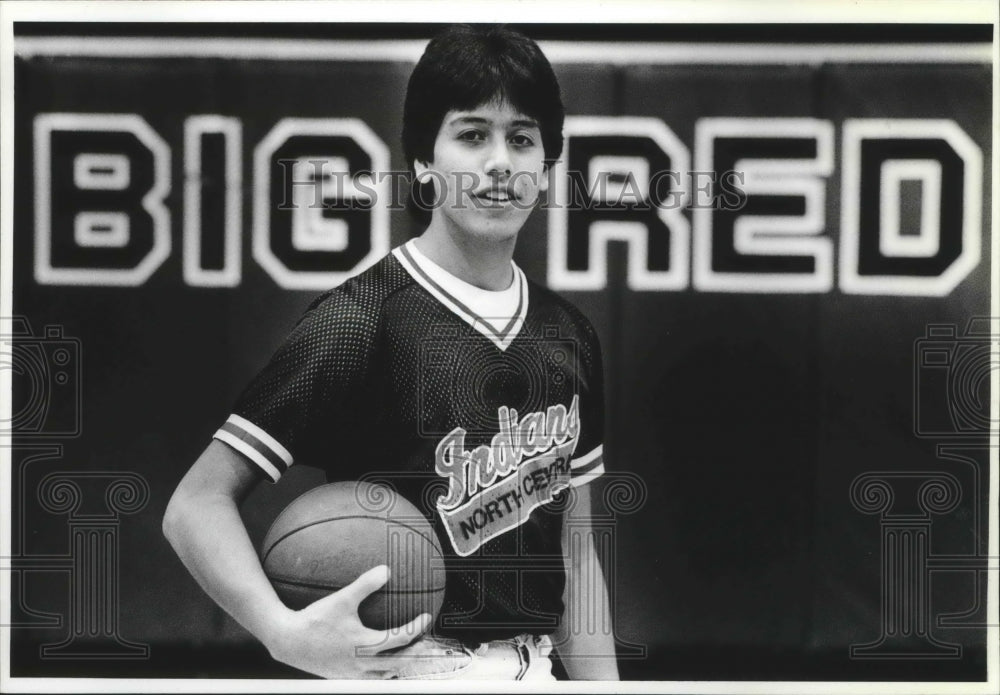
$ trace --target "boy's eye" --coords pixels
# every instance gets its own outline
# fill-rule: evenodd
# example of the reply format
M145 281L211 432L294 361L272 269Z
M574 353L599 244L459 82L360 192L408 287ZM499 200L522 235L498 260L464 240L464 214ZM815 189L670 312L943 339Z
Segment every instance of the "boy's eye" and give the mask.
M534 138L526 134L516 134L511 137L512 144L519 146L525 147L529 147L535 144Z
M485 135L481 132L477 130L467 130L469 131L464 131L459 134L459 139L464 141L473 142L480 142L485 140Z

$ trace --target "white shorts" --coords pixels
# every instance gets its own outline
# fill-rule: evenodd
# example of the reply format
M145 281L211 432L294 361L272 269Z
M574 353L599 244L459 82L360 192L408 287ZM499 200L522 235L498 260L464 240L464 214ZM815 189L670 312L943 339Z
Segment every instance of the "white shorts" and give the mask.
M548 636L524 634L512 638L484 643L474 649L466 646L456 640L426 635L394 655L412 657L412 665L405 666L390 678L417 680L467 679L472 680L531 680L554 681L551 658L552 644Z

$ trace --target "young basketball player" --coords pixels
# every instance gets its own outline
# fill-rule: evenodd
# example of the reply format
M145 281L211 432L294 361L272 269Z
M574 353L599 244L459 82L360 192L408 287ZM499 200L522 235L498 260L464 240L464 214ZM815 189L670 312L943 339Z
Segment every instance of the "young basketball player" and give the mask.
M164 533L201 586L279 660L313 674L334 678L443 678L550 679L553 644L571 678L618 679L605 583L590 535L590 482L603 473L603 393L600 348L592 326L573 306L525 277L512 260L517 234L548 185L549 168L562 151L563 108L555 75L535 42L502 27L455 26L433 39L410 77L404 112L403 145L419 194L431 210L426 231L351 280L319 297L239 400L231 416L178 486L164 518ZM358 620L357 604L387 581L386 567L373 568L346 587L298 612L284 607L265 576L239 516L238 505L262 477L277 480L290 464L321 466L330 480L351 480L378 473L433 520L445 556L445 602L433 626L429 615L387 632L368 629Z

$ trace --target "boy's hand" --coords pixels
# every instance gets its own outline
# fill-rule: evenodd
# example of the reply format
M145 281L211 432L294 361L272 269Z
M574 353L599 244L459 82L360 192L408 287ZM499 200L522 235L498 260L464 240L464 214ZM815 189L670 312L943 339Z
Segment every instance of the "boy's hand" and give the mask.
M388 581L389 569L383 565L371 569L360 576L351 584L297 611L287 610L278 621L272 636L265 643L272 657L301 670L327 678L352 679L388 678L397 675L401 657L379 653L404 646L430 627L433 616L424 613L405 625L385 631L369 629L362 624L358 614L359 604Z

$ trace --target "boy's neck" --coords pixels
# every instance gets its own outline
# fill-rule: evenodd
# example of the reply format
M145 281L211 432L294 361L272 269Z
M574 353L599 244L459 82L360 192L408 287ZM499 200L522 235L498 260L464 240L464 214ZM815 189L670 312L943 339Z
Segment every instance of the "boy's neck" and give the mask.
M414 241L418 250L429 259L453 275L470 284L485 290L500 291L507 289L513 281L513 272L511 262L516 240L516 236L507 240L483 242L469 237L449 234L432 223L424 233Z

